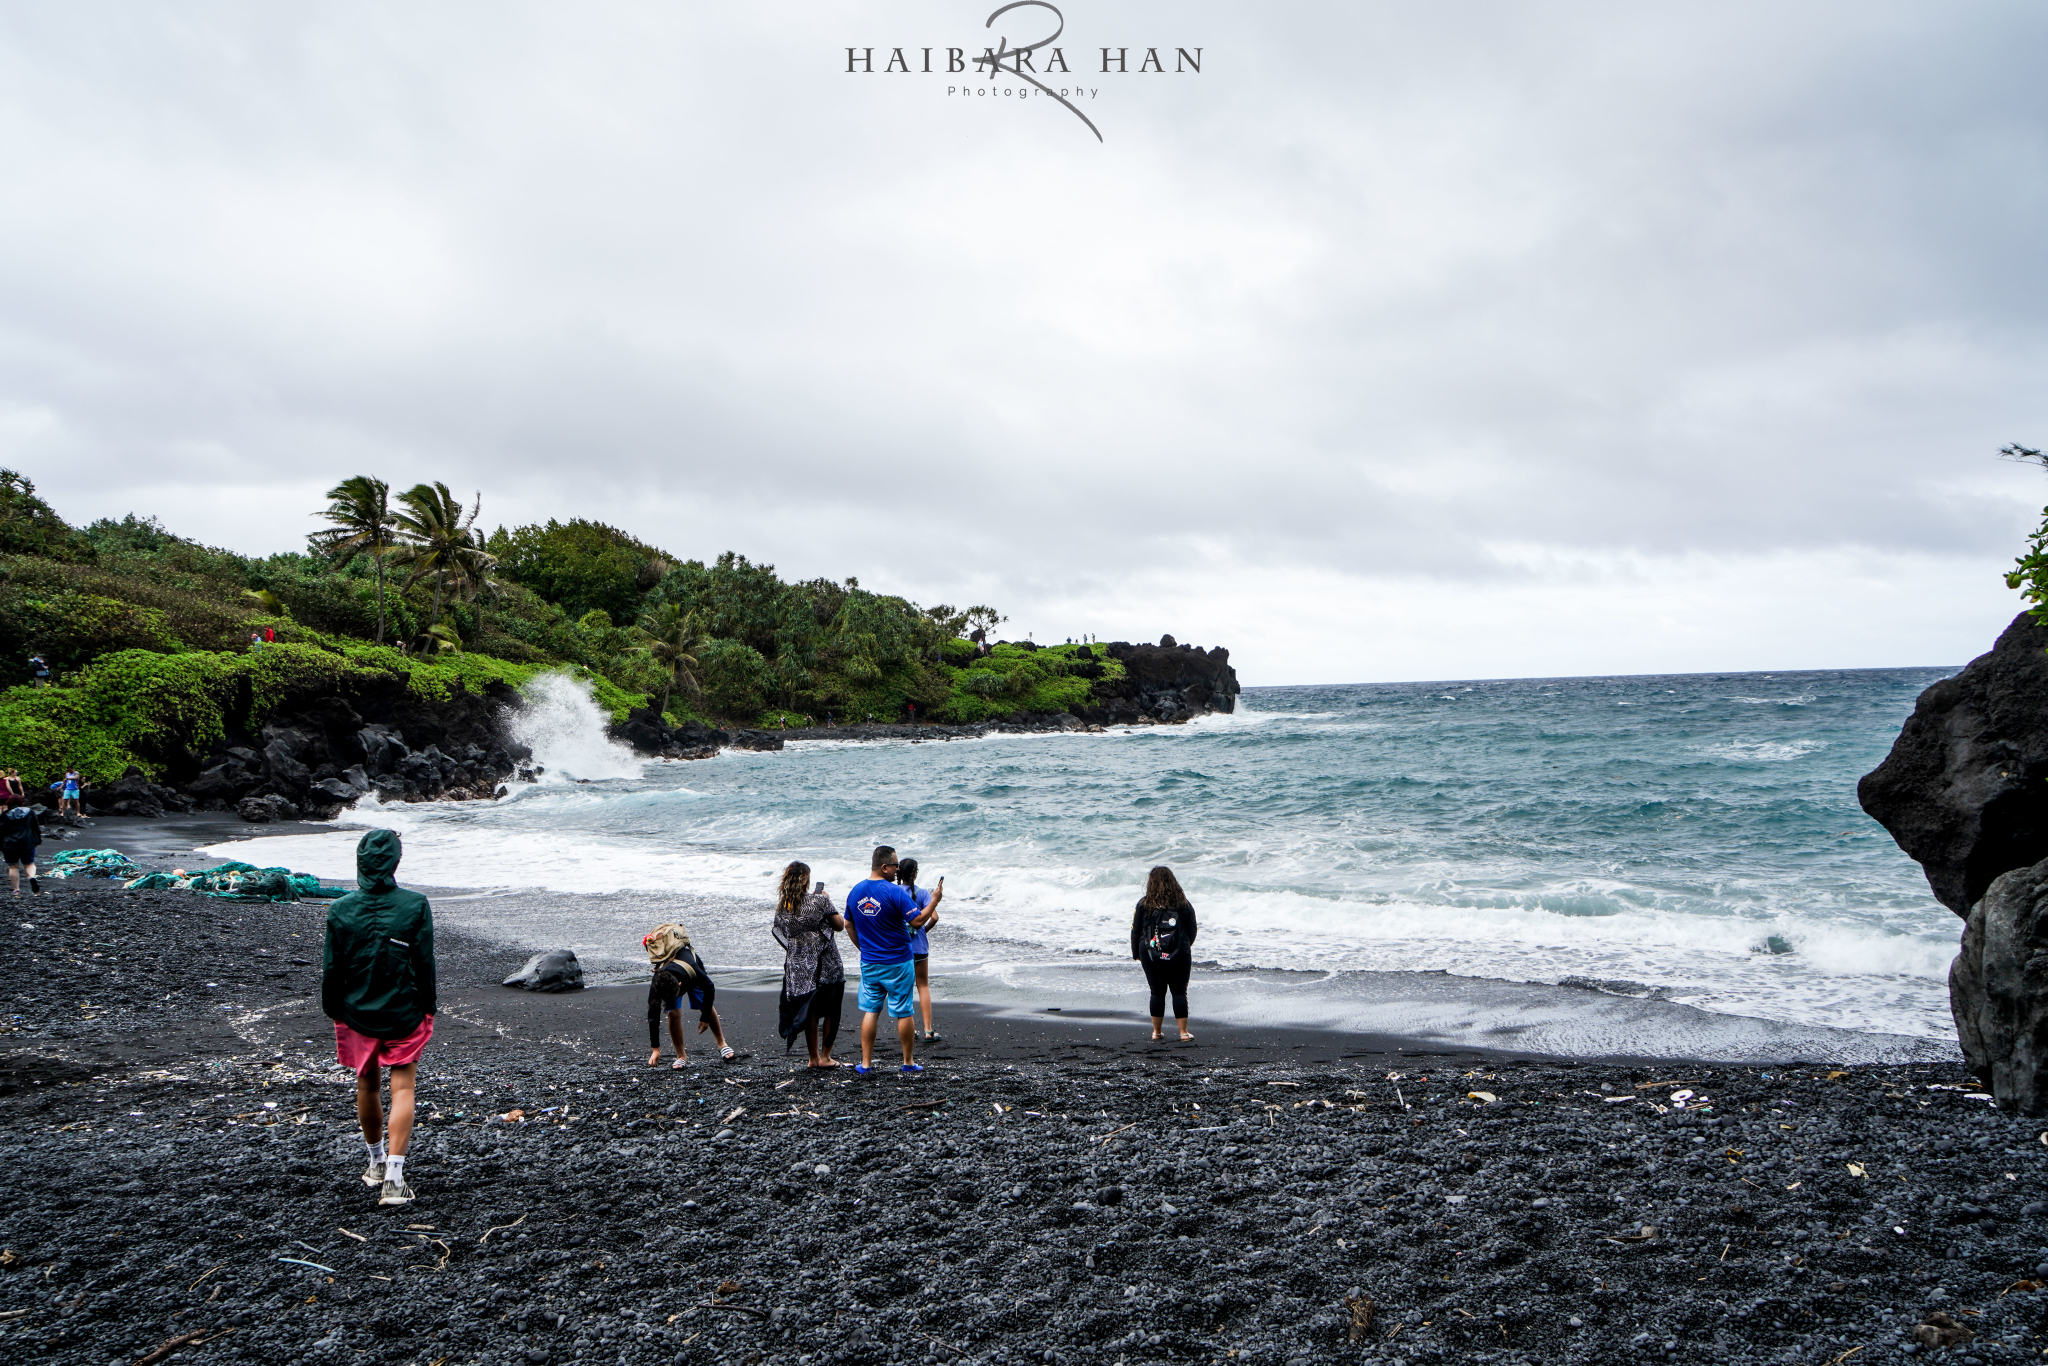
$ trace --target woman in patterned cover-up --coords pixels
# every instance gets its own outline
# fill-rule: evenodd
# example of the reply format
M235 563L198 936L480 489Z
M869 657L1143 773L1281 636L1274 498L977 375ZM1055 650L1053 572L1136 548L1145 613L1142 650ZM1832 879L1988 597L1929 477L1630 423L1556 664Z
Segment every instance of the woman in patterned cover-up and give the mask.
M821 884L811 886L809 865L793 861L782 875L773 926L776 937L785 946L785 971L779 1007L779 1031L790 1049L798 1032L804 1035L811 1068L837 1067L830 1053L838 1032L845 985L845 972L835 941L835 933L845 929L845 920L833 907Z

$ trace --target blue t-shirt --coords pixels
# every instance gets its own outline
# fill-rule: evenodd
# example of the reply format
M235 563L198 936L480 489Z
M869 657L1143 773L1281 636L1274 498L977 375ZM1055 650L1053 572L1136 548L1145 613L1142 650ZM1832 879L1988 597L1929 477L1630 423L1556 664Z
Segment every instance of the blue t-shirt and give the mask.
M910 962L912 955L912 930L907 922L918 914L918 907L906 890L898 884L870 878L855 885L848 893L845 905L847 918L856 930L861 961L881 966Z
M929 948L926 928L913 928L912 935L911 951L913 955L928 955ZM917 911L921 913L930 906L932 894L929 889L920 887L913 889Z

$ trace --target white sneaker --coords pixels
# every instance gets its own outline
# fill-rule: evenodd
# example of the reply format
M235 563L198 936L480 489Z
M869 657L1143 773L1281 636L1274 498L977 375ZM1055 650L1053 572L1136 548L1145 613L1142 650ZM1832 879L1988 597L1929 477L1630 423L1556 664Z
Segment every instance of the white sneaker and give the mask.
M380 1199L377 1203L381 1206L400 1206L414 1200L414 1193L411 1187L402 1180L387 1180L382 1183Z
M361 1174L361 1178L364 1184L373 1188L381 1187L384 1182L385 1165L381 1162L371 1162Z

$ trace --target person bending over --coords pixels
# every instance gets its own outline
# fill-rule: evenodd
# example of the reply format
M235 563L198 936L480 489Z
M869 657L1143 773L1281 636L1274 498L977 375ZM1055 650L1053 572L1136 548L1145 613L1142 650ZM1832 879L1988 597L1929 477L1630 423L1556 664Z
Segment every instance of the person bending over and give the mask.
M402 841L393 830L375 829L364 835L357 849L358 890L333 901L328 913L322 982L322 1011L334 1021L338 1061L357 1074L356 1109L369 1162L361 1179L380 1191L380 1206L403 1206L415 1197L405 1178L405 1162L414 1118L417 1062L432 1033L437 998L431 907L425 897L396 887L395 873L402 856ZM388 1129L380 1095L380 1069L388 1069L391 1098Z
M912 931L929 924L943 895L942 887L935 889L928 908L921 913L912 895L894 881L900 867L893 848L880 846L873 851L870 878L853 886L844 905L848 931L861 957L860 1009L864 1012L861 1030L862 1061L855 1070L861 1077L871 1074L878 1015L884 1008L895 1019L903 1058L901 1072L914 1075L924 1069L914 1062L914 1048Z
M671 1069L681 1069L688 1063L681 1017L685 1000L699 1015L698 1032L711 1031L724 1061L734 1060L737 1051L726 1042L715 1006L715 985L692 945L686 929L679 924L663 924L642 938L653 969L648 998L647 1019L650 1044L649 1068L660 1065L660 1021L665 1013L676 1056Z
M1160 865L1151 869L1145 894L1136 904L1131 932L1131 956L1140 963L1148 984L1152 1039L1161 1040L1166 993L1170 990L1181 1042L1194 1040L1189 1030L1187 996L1197 924L1195 912L1170 869Z

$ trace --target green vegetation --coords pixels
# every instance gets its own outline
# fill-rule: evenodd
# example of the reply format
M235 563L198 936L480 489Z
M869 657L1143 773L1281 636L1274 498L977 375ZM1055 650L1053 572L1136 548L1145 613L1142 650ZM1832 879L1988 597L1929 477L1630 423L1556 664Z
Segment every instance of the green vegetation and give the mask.
M481 498L464 503L443 483L420 483L400 493L372 476L353 476L331 490L305 551L254 558L199 544L137 515L73 528L18 473L0 469L0 683L19 682L0 691L0 762L33 777L76 764L92 782L107 782L133 763L155 774L179 747L205 748L243 717L254 723L283 703L329 692L351 675L401 675L426 698L500 682L519 687L541 671L567 669L585 678L615 718L651 703L671 719L770 725L907 716L954 723L1068 709L1087 700L1092 677L1121 677L1119 663L1075 661L1074 648L997 645L986 655L963 635L988 636L1005 619L991 607L929 607L863 590L855 579L783 582L770 567L729 551L709 562L682 559L613 528L583 519L480 532ZM28 687L33 653L55 670L56 687Z
M2007 587L2020 591L2024 600L2030 604L2029 613L2039 620L2048 621L2048 509L2044 509L2042 521L2031 535L2026 553L2017 559L2014 568L2006 574ZM2003 458L2038 464L2048 469L2048 457L2041 450L2013 443L2002 448L2000 454Z

